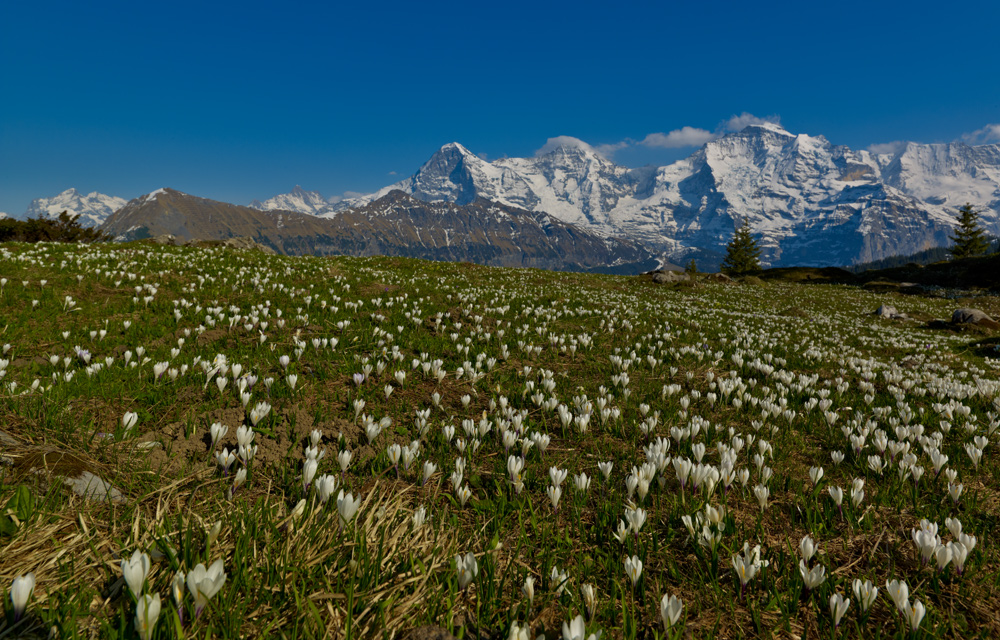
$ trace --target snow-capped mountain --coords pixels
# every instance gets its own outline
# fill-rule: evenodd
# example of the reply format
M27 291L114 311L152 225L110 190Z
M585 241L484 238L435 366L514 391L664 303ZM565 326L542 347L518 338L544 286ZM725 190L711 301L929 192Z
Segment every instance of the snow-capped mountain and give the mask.
M307 191L297 184L290 193L278 195L264 201L253 200L249 206L262 211L279 210L292 211L314 215L320 215L334 211L332 205L319 193L315 191Z
M38 198L32 201L21 219L44 217L54 218L64 211L77 216L82 227L98 227L114 212L127 204L127 200L118 197L92 192L88 194L81 194L73 187L51 198Z
M489 163L456 142L443 146L412 176L368 196L342 201L317 215L335 218L341 210L363 206L397 189L423 200L465 204L481 198L549 215L600 233L636 239L676 261L697 252L710 263L721 255L737 224L746 219L761 240L765 260L773 265L821 265L858 263L947 244L957 207L967 201L984 209L982 221L991 233L1000 232L1000 145L926 144L908 143L892 154L875 154L832 144L823 137L790 133L777 124L753 125L710 142L685 159L663 167L626 168L612 163L582 141L563 137L545 153L529 158L504 158Z

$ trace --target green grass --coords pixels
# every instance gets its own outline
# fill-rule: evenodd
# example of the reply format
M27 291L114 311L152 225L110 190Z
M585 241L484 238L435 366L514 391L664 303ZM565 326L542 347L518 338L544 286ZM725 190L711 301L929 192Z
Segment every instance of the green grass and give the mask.
M514 624L551 638L586 608L580 587L592 584L597 599L586 631L610 637L911 637L910 628L885 591L887 580L904 580L926 609L917 637L996 637L998 556L991 535L997 524L1000 467L995 460L1000 361L989 348L992 338L937 329L922 321L884 321L869 315L883 301L916 318L949 318L954 302L832 284L769 281L766 287L709 283L685 288L658 287L643 278L511 270L393 258L292 258L211 247L24 245L0 246L0 344L7 344L0 387L0 428L20 443L0 446L0 589L30 571L38 580L24 617L16 623L6 590L0 636L135 638L135 600L122 579L121 563L139 549L152 557L144 592L159 595L163 608L152 637L392 638L413 627L439 624L458 636L506 637ZM911 536L923 518L937 525L942 544L956 540L944 523L952 517L978 540L961 573L923 566ZM314 429L321 433L317 471L362 501L355 517L343 525L334 497L322 505L314 483L303 489L305 453ZM227 580L195 621L195 601L186 588L179 604L170 595L174 575L222 559ZM213 454L237 447L237 433L259 401L272 408L255 426L257 457L222 474ZM725 454L737 480L720 479L713 492L680 483L672 458L696 459L723 473ZM85 501L57 480L85 470L105 478L123 493L122 502ZM799 542L808 533L817 543L826 579L807 593L799 569ZM747 543L767 563L742 590L732 560ZM678 624L665 631L658 608L664 594L679 596L685 605ZM871 580L881 592L864 615L851 587L854 579ZM474 552L479 574L461 590L454 557ZM616 540L616 530L633 506L648 513L640 531ZM557 509L549 502L550 466L568 470ZM409 468L388 458L390 444L420 448ZM835 591L853 601L835 629L828 603ZM470 496L463 507L451 477L461 456ZM653 469L646 497L626 480L646 463ZM524 451L521 491L511 483L507 459ZM897 470L906 453L925 471L918 482ZM945 468L965 489L958 504L949 498ZM978 437L988 441L977 467L965 449ZM634 586L624 570L632 555L644 566ZM864 480L864 498L856 506L849 495L853 479ZM228 425L228 432L212 447L210 425ZM931 451L949 456L939 475L932 467ZM830 486L844 489L843 511L831 501ZM386 426L369 442L364 420ZM574 488L580 472L592 478L589 492ZM126 411L139 414L130 433L121 426ZM808 470L820 465L826 473L814 488ZM757 484L769 488L765 509L754 495ZM345 473L336 459L346 449L354 456ZM551 439L544 452L531 443L534 433ZM428 520L417 530L412 515L423 506ZM431 480L422 482L423 463L438 465ZM527 576L535 577L533 600L522 591ZM230 496L239 469L247 481ZM222 357L229 368L208 377ZM614 463L607 481L597 467ZM237 378L250 395L245 408Z

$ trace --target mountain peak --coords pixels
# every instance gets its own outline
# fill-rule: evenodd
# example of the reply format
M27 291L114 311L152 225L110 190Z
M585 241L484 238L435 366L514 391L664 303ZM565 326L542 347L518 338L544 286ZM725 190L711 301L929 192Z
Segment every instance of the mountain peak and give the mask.
M113 212L127 203L124 199L95 192L83 195L75 188L71 187L51 198L37 198L30 203L22 218L36 218L40 217L51 218L57 217L63 210L67 211L76 218L86 227L97 227Z
M585 155L599 155L592 146L580 139L570 136L563 135L549 138L546 142L535 154L536 157L554 154L571 152L577 154L582 153Z
M795 135L786 130L782 125L772 122L756 122L748 125L739 131L742 132L752 132L758 130L766 131L790 137L795 137Z
M305 190L301 185L296 184L292 190L288 193L276 195L264 201L252 200L249 205L251 208L264 211L276 210L291 211L313 215L320 215L330 212L331 208L330 202L318 192Z
M475 155L464 146L458 142L451 142L444 145L439 149L439 153L454 153L456 152L463 155Z

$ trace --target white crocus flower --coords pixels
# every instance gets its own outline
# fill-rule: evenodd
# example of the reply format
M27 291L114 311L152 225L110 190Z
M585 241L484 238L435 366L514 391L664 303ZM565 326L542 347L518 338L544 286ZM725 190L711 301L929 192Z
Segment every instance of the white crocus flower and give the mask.
M136 550L129 560L122 560L121 564L121 568L124 579L134 597L138 600L143 591L143 586L150 569L150 559L148 555L142 551Z
M161 610L161 603L159 594L158 593L151 596L147 594L140 597L137 603L134 624L135 629L142 640L150 640Z
M196 608L196 617L198 617L210 599L220 591L226 580L226 575L222 559L217 559L207 570L204 564L199 563L188 573L186 578L188 589L195 600Z
M348 524L358 511L361 501L361 496L355 499L352 493L345 494L342 490L338 493L337 504L338 512L342 521L342 526Z
M15 578L11 586L10 595L14 611L14 618L15 622L19 620L25 611L27 604L35 586L36 581L33 573L29 573Z
M478 565L474 553L470 551L464 556L460 555L456 555L455 559L456 565L456 572L458 581L459 589L463 590L475 579L478 574Z

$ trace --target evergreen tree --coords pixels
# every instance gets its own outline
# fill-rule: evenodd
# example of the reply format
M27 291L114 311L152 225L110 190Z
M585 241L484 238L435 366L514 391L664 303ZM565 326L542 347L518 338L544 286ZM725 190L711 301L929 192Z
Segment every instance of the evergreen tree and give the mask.
M694 275L698 274L698 270L696 262L692 257L685 269L685 273L689 275Z
M954 235L949 237L955 245L950 249L953 260L985 254L989 247L989 240L984 229L980 226L979 221L980 212L975 209L971 204L967 203L959 209L958 220Z
M727 246L727 253L721 267L722 272L732 275L740 275L760 270L759 258L761 251L756 240L751 233L748 222L744 219L743 223L737 228L731 241Z

